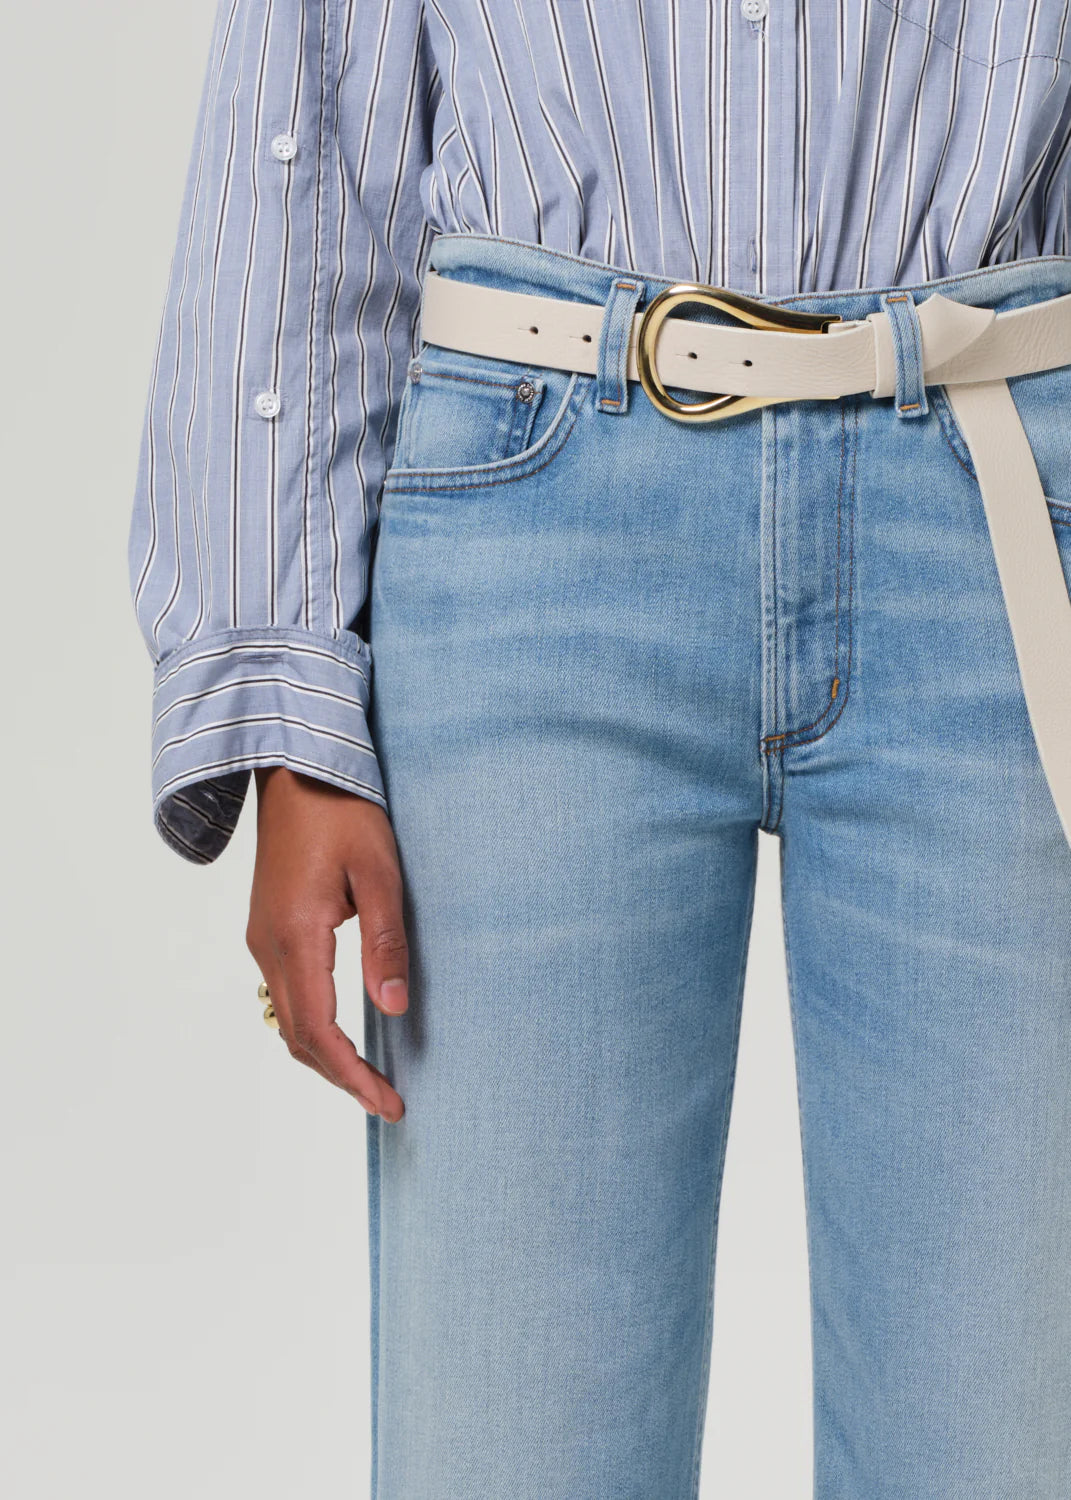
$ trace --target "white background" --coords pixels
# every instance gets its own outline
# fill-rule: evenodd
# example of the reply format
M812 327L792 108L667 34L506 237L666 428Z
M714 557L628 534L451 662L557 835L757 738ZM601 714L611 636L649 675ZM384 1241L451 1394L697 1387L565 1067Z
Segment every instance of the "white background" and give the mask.
M252 793L233 841L214 866L194 868L162 845L149 817L149 658L133 620L124 553L143 409L214 12L214 2L3 4L4 187L2 388L5 641L3 663L4 1022L0 1034L0 1489L8 1500L271 1500L368 1494L368 1306L365 1117L359 1104L295 1062L259 1018L256 970L243 942L254 838ZM713 1362L703 1464L703 1500L809 1500L811 1493L810 1333L799 1134L774 839L764 834L718 1248ZM340 937L341 1020L361 1046L359 939L355 922Z

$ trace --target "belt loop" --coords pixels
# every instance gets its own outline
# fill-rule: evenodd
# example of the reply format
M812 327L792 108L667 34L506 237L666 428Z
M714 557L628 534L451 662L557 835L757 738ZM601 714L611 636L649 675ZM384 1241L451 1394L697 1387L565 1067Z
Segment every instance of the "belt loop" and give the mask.
M629 398L628 363L630 340L636 309L645 289L645 283L640 279L620 278L614 282L606 302L599 338L596 397L596 410L613 414L622 414L627 411Z
M916 306L911 292L905 289L882 294L881 301L890 323L896 364L895 403L898 418L910 418L925 416L929 410L925 384L921 327Z

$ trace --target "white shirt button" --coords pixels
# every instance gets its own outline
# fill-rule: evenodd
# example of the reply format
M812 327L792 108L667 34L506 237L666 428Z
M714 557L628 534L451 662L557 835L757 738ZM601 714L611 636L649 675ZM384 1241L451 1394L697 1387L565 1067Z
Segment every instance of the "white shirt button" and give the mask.
M272 418L279 412L281 404L278 394L273 391L264 391L257 395L254 402L255 408L259 415L266 418Z
M296 140L293 134L285 133L275 136L271 143L271 149L274 156L281 161L290 161L296 153Z
M741 13L747 19L753 21L759 21L767 15L769 8L768 0L741 0Z

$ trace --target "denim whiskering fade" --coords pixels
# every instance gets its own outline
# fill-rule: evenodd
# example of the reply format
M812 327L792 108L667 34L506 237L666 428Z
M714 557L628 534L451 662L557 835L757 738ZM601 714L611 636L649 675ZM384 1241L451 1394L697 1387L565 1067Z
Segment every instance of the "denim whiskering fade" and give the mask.
M816 1500L1068 1500L1071 1475L1071 856L1033 742L981 496L945 393L931 385L924 416L899 420L892 398L795 401L701 425L665 417L633 382L619 409L599 407L599 376L518 364L423 344L410 368L376 536L369 618L373 671L370 720L403 867L412 969L410 1012L387 1020L365 999L366 1047L407 1103L400 1125L369 1118L374 1500L691 1500L697 1493L709 1369L717 1217L761 829L778 836L802 1128L813 1310ZM448 234L432 247L434 269L497 286L606 303L620 268L504 238ZM1035 456L1071 589L1071 367L1010 380ZM1071 256L1043 256L906 286L917 303L932 292L1001 310L1071 291ZM856 319L880 308L882 287L768 299ZM642 275L645 302L669 282Z

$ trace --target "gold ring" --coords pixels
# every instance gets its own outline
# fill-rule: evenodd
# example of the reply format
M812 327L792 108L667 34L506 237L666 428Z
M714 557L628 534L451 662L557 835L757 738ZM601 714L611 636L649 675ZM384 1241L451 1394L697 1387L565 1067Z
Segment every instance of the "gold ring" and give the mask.
M263 1019L268 1026L277 1031L279 1030L279 1023L270 998L270 991L266 982L262 979L257 989L258 999L265 1004Z

